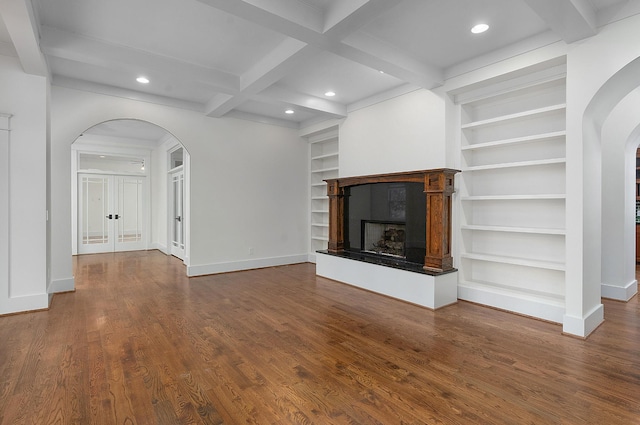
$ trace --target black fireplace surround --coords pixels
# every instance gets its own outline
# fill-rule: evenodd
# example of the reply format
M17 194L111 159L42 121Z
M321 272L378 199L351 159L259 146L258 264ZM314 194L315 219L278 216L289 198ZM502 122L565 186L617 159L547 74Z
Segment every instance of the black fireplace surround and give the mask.
M422 267L426 250L426 226L425 222L426 208L424 184L413 182L395 182L391 183L371 183L349 187L345 195L344 217L345 235L345 251L350 253L376 257L382 262L401 263ZM373 237L366 237L366 230L372 226L381 230L375 241L367 241Z

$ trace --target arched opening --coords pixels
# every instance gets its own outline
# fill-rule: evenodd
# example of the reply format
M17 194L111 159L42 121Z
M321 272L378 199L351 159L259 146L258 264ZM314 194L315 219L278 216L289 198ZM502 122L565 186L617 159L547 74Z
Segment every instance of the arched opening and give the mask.
M189 249L189 153L178 139L161 127L146 121L131 119L115 119L96 124L83 132L71 145L72 191L72 254L157 249L167 254L172 254L187 262ZM175 233L180 235L181 251L172 250L172 237ZM181 175L179 192L171 180L177 171ZM177 221L175 214L176 196L180 201L180 215Z
M585 110L583 118L583 145L585 150L584 159L585 215L590 215L592 229L599 225L600 253L597 259L601 278L601 295L610 298L627 300L637 292L637 283L635 279L635 260L632 260L635 249L631 244L635 237L635 193L631 186L632 177L635 173L635 149L638 145L637 128L640 124L640 116L631 105L638 102L637 88L640 87L640 58L636 58L607 80L593 97ZM586 194L587 189L592 197L589 201ZM594 210L588 214L588 209Z
M636 202L638 193L636 185L637 173L637 151L640 140L640 116L637 112L640 108L640 87L632 91L617 104L603 124L601 136L602 144L602 165L603 173L602 196L602 297L624 301L629 300L637 291L637 282L635 277L636 257L640 252L636 252L637 214Z

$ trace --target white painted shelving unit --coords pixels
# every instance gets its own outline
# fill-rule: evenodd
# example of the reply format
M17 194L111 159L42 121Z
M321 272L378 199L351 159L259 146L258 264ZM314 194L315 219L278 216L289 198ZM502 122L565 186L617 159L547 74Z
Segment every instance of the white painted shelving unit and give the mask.
M329 221L329 206L327 194L326 184L323 180L338 177L339 155L339 149L338 132L337 127L309 138L310 154L310 188L311 202L310 211L311 215L310 220L310 235L311 243L310 250L313 259L315 251L327 249Z
M459 238L459 298L561 323L565 308L565 203L566 69L564 65L553 67L517 79L512 83L502 83L456 97L460 118L461 173L459 179L460 231Z

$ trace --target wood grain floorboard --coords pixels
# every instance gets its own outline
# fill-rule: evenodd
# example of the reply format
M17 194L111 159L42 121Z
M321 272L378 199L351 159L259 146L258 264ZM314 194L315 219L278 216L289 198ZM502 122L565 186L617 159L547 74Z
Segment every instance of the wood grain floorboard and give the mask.
M156 251L75 256L76 292L56 295L49 311L0 317L0 425L33 424L125 425L224 424L559 424L640 424L640 303L637 296L627 303L605 301L605 322L586 341L561 335L560 326L463 302L435 312L315 276L314 264L302 264L187 279L183 263Z

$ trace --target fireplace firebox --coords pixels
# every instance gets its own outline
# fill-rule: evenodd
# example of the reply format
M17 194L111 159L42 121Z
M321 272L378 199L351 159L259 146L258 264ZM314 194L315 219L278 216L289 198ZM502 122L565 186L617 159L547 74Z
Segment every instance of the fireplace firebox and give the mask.
M382 222L367 220L362 221L361 243L362 251L368 253L372 253L406 259L405 251L406 227L403 222Z
M454 176L459 170L445 169L330 179L326 180L329 199L329 233L328 254L355 253L378 256L383 264L390 257L396 266L399 260L421 268L426 271L437 273L454 270L451 254L451 216Z

